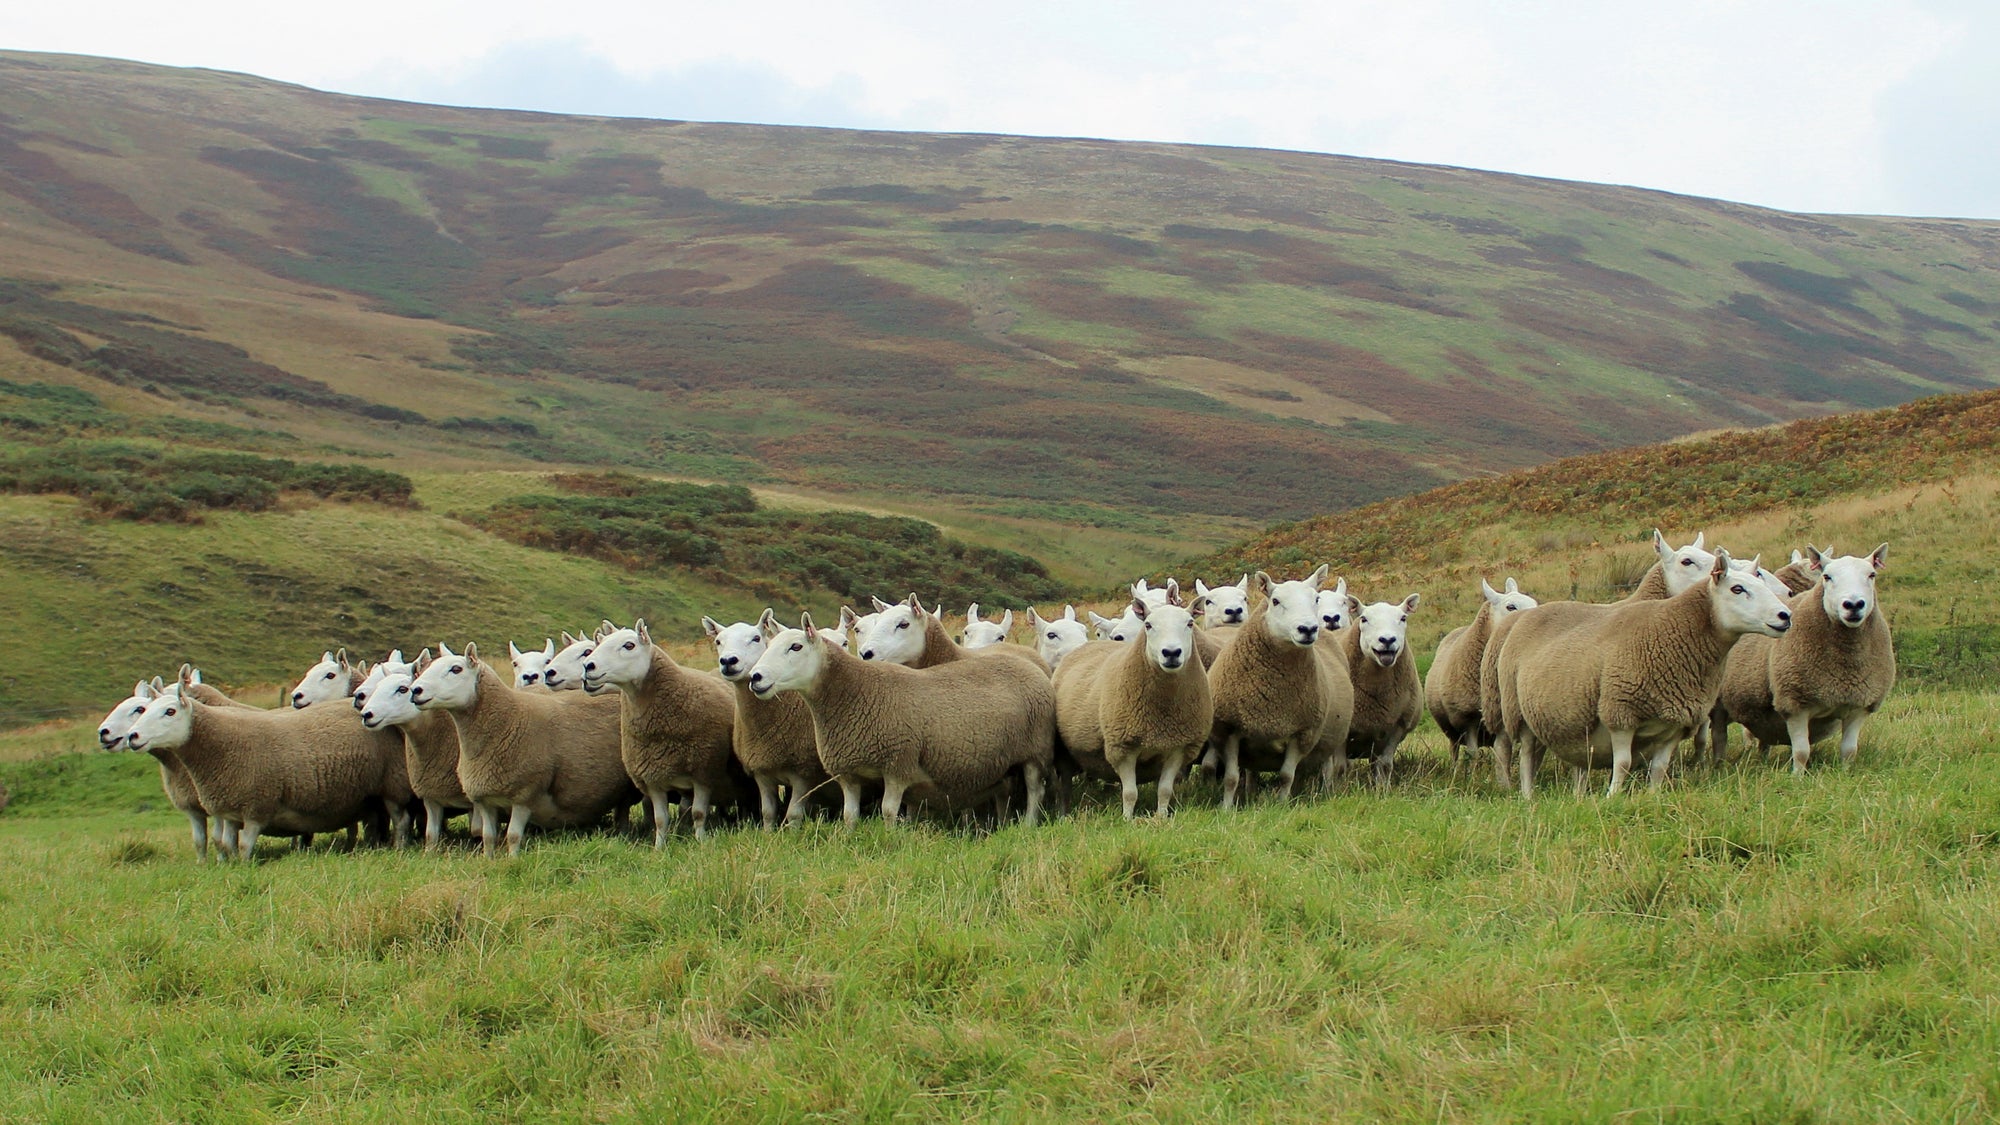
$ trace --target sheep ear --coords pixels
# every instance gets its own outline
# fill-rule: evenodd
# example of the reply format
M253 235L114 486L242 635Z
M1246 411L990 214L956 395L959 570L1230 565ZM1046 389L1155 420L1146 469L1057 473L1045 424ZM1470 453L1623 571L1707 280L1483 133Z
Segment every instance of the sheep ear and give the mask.
M1344 575L1337 583L1333 591L1337 599L1344 602L1354 600L1349 597L1347 590L1347 584Z
M1489 603L1496 603L1505 596L1494 589L1489 582L1482 577L1480 584L1482 596Z
M1718 583L1727 577L1730 561L1727 551L1719 549L1715 554L1715 560L1711 567L1710 578Z
M971 602L968 607L965 615L968 623L980 620L979 607L977 602Z
M191 664L183 663L179 671L177 681L180 686L190 686L197 681L193 679L194 670Z
M439 659L449 658L455 655L449 648L448 644L440 640L438 647Z
M1175 606L1183 606L1181 589L1176 579L1170 578L1167 583L1168 604Z
M810 642L818 639L819 633L813 622L809 612L803 612L801 618L801 628Z
M1274 584L1267 572L1260 570L1253 575L1256 591L1268 597Z
M343 646L336 652L336 661L343 670L352 671L352 666L346 651Z
M998 623L1003 636L1011 629L1013 621L1011 609L1004 611L1002 617Z
M1822 570L1827 559L1818 548L1809 544L1806 549L1806 560L1811 570Z
M165 687L163 679L159 676L155 676L151 681L151 686L156 693L164 691Z
M1133 583L1131 587L1133 594L1142 596L1151 589L1147 580L1148 579L1142 578Z
M1517 581L1514 578L1510 577L1505 580L1504 589L1507 594L1519 593L1519 589Z
M1705 531L1703 532L1698 532L1692 545L1696 549L1705 549Z
M1094 628L1106 624L1111 624L1113 620L1102 616L1093 611L1088 611L1088 616L1089 624Z
M429 648L422 649L412 667L415 674L421 676L423 672L429 668L434 660Z
M508 642L510 661L514 662L518 662L524 653L510 640Z
M1027 618L1031 626L1038 631L1045 622L1045 619L1041 618L1037 610L1032 606L1027 609Z
M716 639L723 627L711 617L704 615L701 620L703 631L711 640Z
M885 602L879 598L871 595L871 602L876 612L884 612L894 607L889 603Z
M466 648L462 654L466 661L471 662L477 662L479 658L477 652L476 642L468 642Z
M1200 578L1196 578L1194 588L1197 599L1207 598L1211 591Z
M407 663L400 649L394 649L388 655L385 660L386 663L395 664L400 664Z
M1305 580L1317 590L1325 580L1330 570L1329 564L1322 564Z
M330 663L334 662L334 656L331 650L324 651L320 663Z
M147 681L142 679L136 683L132 695L137 698L144 699L150 699L153 688L151 684Z
M560 636L562 646L566 648L578 642L580 638L574 636L566 630L562 630Z
M1148 604L1142 596L1134 596L1128 610L1140 621L1145 621L1148 616Z
M838 616L838 628L844 632L858 627L859 616L852 607L843 605Z
M1064 608L1063 620L1074 622L1077 618L1075 609L1073 605L1066 604Z
M1350 618L1358 618L1361 612L1362 607L1357 598L1351 595L1344 596L1345 613Z
M545 638L545 643L543 655L552 659L556 652L556 647L553 639ZM400 652L396 656L400 661Z
M1664 562L1671 559L1673 553L1673 549L1659 529L1655 528L1653 532L1653 546L1657 556Z
M647 624L643 618L636 620L634 628L641 643L651 645L651 640L649 630Z
M767 640L776 635L783 627L776 617L774 611L767 606L756 623L759 633Z
M1415 610L1420 602L1420 593L1413 592L1403 601L1402 606L1403 612L1406 614Z
M1884 569L1886 564L1886 553L1889 543L1883 542L1870 554L1871 565L1878 570Z
M1796 565L1806 561L1806 557L1804 553L1797 549L1793 549L1790 553L1790 558L1787 565Z

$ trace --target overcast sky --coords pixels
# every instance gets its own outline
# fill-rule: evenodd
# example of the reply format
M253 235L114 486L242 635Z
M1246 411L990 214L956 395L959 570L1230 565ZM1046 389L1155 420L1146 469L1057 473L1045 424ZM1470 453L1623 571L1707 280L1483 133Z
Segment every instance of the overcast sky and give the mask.
M2000 217L2000 3L1995 0L1667 0L1646 5L1584 0L1259 0L1212 4L1172 0L974 4L770 0L740 3L355 0L331 7L244 0L189 0L177 5L98 0L83 4L13 3L0 6L0 47L82 53L241 71L334 91L442 103L643 117L1095 137L1278 147L1637 185L1802 211Z

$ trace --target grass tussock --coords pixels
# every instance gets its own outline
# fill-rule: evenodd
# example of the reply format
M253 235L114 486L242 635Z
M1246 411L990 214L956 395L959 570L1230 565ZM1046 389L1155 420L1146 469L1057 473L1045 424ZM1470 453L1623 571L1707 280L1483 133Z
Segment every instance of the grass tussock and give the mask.
M1213 1118L1384 1120L1979 1120L2000 1109L2000 1084L1991 1080L2000 974L1983 952L2000 939L2000 807L1994 700L1972 692L1898 695L1870 728L1860 765L1792 776L1748 761L1614 801L1572 798L1562 783L1528 805L1446 765L1434 733L1421 734L1391 795L1356 790L1224 816L1202 782L1173 821L1122 823L1107 792L1071 821L976 836L934 828L728 832L656 853L633 840L569 834L537 838L519 860L490 862L461 847L442 854L274 850L259 866L196 868L170 811L38 815L0 822L8 910L0 913L0 1117L65 1120L87 1116L414 1117L672 1114L736 1119Z

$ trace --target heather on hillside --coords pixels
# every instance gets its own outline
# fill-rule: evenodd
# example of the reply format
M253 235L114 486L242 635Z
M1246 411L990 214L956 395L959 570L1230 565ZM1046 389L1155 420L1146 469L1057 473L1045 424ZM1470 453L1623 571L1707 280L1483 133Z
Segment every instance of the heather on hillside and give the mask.
M570 474L549 477L557 493L515 496L464 518L478 527L520 544L603 559L633 569L677 568L721 585L742 588L779 606L798 607L812 591L828 591L848 601L911 592L958 607L972 600L1005 608L1061 598L1067 592L1039 561L1021 553L964 543L944 536L935 525L921 520L848 511L805 511L763 508L746 487L653 481L624 474Z
M91 513L106 517L156 522L198 523L204 510L266 511L276 505L282 492L292 491L332 500L362 500L406 506L412 503L413 483L402 474L362 465L303 462L218 451L179 452L126 442L79 440L12 448L0 446L0 492L24 494L60 493L77 497Z

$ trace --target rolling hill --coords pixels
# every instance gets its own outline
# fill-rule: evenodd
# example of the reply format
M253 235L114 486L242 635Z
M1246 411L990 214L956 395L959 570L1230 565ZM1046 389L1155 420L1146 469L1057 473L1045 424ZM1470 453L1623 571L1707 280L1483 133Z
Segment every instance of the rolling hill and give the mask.
M1054 527L1184 518L1152 532L1160 544L1201 547L1262 526L1577 453L1990 386L2000 371L2000 223L1795 215L1661 193L1333 156L1125 142L719 125L454 109L332 95L241 75L8 51L0 63L0 378L79 385L118 409L277 432L336 457L393 456L424 466L594 465L907 503L1016 524L1007 533L1031 542Z

